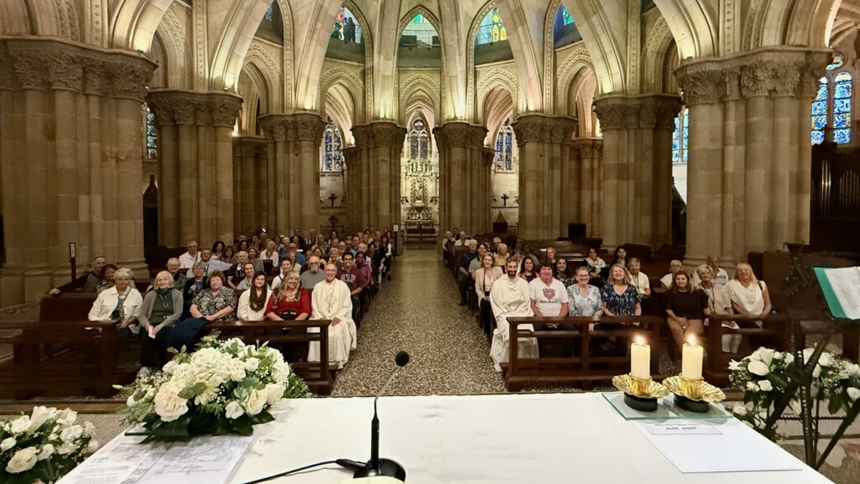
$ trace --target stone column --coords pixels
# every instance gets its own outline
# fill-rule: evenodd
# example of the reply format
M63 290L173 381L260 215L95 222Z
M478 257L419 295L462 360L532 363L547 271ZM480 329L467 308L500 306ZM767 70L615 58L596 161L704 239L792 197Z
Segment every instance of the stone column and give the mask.
M482 178L480 183L482 194L479 200L479 217L477 221L479 231L488 233L492 231L492 224L494 220L491 209L493 193L492 188L492 175L493 165L495 158L495 150L488 147L482 147L480 154L482 161L480 176ZM483 139L479 141L483 143ZM449 230L449 227L444 230Z
M690 111L687 229L687 265L694 266L702 263L708 255L718 255L726 266L747 258L748 251L779 250L785 242L809 243L810 182L808 175L811 163L810 134L810 107L818 88L818 78L823 74L829 53L799 48L783 47L762 49L725 58L686 62L675 71Z
M350 222L354 228L363 229L372 226L392 229L393 225L401 223L401 157L406 130L390 121L375 121L369 124L353 127L352 132L355 139L355 146L349 154L353 161L347 160L348 166L347 179L349 199L347 200Z
M440 182L440 231L448 230L456 226L470 234L487 232L491 225L490 214L489 168L486 162L483 144L487 131L485 127L461 122L449 122L434 129L439 158Z
M104 255L111 261L144 275L142 227L142 101L155 64L144 56L121 51L94 49L47 38L7 38L0 41L0 110L4 115L0 127L0 175L7 261L0 273L0 306L37 300L49 288L69 282L69 243L75 242L80 270L96 255Z
M232 244L234 228L234 191L233 142L232 131L242 101L239 96L221 92L201 93L176 90L151 90L148 95L148 101L159 124L159 135L166 132L169 139L175 131L175 147L160 152L158 180L160 184L167 183L169 196L160 201L159 225L163 245L182 246L190 240L196 240L204 246L218 240Z
M242 136L233 138L234 196L234 211L235 221L234 232L249 235L265 224L262 207L266 199L266 190L258 190L258 184L265 185L265 167L267 163L267 149L268 143L265 138L254 136ZM259 184L258 179L263 181Z
M672 95L648 95L644 96L608 96L596 101L595 106L601 125L604 141L603 210L601 223L603 232L604 245L610 249L629 242L657 246L671 242L671 203L672 185L671 162L671 138L674 127L674 120L681 108L680 97Z
M268 164L267 168L268 184L268 230L272 233L291 233L292 229L299 229L301 233L307 233L312 229L319 231L319 169L319 149L325 124L318 113L302 112L288 115L278 114L262 116L259 121L268 141Z
M344 224L353 231L362 229L361 217L359 205L360 201L361 184L360 175L360 167L359 163L361 152L359 148L352 146L343 150L344 160L345 180L344 195L346 199L347 211L347 219Z
M566 216L568 209L563 202L569 198L563 192L576 189L563 182L563 175L568 173L569 150L567 147L572 133L576 126L576 120L572 118L539 114L524 114L512 125L516 133L519 152L519 236L528 239L554 239L567 233L567 222Z
M602 233L601 209L603 204L602 191L603 182L602 175L602 160L603 138L577 138L570 143L570 176L567 182L569 187L579 187L579 190L565 190L569 192L574 192L578 194L572 204L568 206L567 219L575 223L585 223L588 237L600 237Z

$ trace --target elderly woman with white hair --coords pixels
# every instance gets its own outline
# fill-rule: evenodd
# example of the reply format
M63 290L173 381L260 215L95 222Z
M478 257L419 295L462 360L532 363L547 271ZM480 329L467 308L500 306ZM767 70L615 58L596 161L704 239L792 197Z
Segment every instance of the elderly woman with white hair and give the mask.
M183 294L176 289L174 276L168 271L161 271L156 276L154 280L155 289L147 293L143 300L142 308L138 317L141 326L146 332L146 337L141 339L141 354L140 361L142 368L155 369L161 368L166 361L163 357L167 349L168 335L171 329L179 320L183 310Z
M141 294L132 284L133 272L127 268L121 268L114 273L114 286L99 293L88 315L88 321L100 321L117 320L120 324L120 329L125 329L132 325L136 325L143 301Z

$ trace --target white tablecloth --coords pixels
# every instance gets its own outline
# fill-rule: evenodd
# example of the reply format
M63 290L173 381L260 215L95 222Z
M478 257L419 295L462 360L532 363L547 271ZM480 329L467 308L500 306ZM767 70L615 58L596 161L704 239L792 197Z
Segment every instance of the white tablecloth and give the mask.
M383 397L379 402L381 426L381 456L395 460L406 467L408 484L422 484L627 483L703 483L810 484L831 482L810 468L793 471L716 474L683 474L654 447L631 422L626 421L597 393L580 394L401 397ZM369 456L369 430L372 413L372 398L329 398L285 402L274 409L276 422L254 428L258 439L240 464L232 482L238 484L315 462L344 458L365 461ZM332 484L349 477L348 473L333 466L321 470L275 481L283 483ZM755 445L768 446L775 445L746 428ZM702 448L703 453L716 456L732 449Z

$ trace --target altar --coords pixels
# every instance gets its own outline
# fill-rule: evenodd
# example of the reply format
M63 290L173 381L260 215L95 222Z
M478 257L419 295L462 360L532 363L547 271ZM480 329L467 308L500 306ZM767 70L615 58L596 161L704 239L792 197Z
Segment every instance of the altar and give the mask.
M600 393L571 394L385 397L378 402L381 422L381 456L395 460L407 469L406 483L424 484L487 483L496 484L553 483L702 483L810 484L831 482L734 418L707 420L707 426L718 430L695 435L672 435L676 443L705 465L735 463L742 467L767 458L793 470L746 472L681 472L644 431L641 423L625 420ZM239 484L309 464L341 458L365 461L369 456L369 430L372 413L372 398L330 398L284 401L273 408L276 421L255 428L254 439L227 481ZM333 465L270 482L314 484L332 484L352 476ZM190 484L197 482L192 474L181 481Z

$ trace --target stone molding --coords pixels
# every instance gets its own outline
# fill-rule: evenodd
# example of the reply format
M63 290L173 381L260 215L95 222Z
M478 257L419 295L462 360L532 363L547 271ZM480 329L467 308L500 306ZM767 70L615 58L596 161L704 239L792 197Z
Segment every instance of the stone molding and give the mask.
M448 122L439 127L435 128L433 132L440 149L449 148L480 149L483 148L488 130L484 127L463 122Z
M406 136L407 130L399 126L392 122L374 122L369 125L372 133L373 146L378 147L402 147Z
M595 109L603 130L640 129L651 129L670 130L674 129L674 120L683 106L680 96L672 95L648 95L646 96L608 96L595 100Z
M829 51L794 48L767 48L719 59L707 59L684 62L673 72L684 91L684 99L687 106L761 97L785 97L814 98L818 88L818 79L824 75Z
M84 94L132 100L142 102L146 94L146 90L157 64L143 55L124 51L100 49L69 42L52 39L26 37L0 38L0 90L65 90Z
M193 125L202 126L234 127L242 102L242 98L234 94L219 92L200 93L191 91L175 90L150 90L147 96L147 101L156 115L156 119L159 124Z
M276 114L261 116L259 119L259 125L270 141L279 142L300 142L304 141L320 143L325 127L325 123L322 118L318 113L310 112L303 112L292 114Z
M571 155L574 156L580 160L585 159L598 159L602 158L603 146L603 138L577 138L570 142Z
M515 132L518 144L524 144L533 142L550 143L565 143L569 141L572 133L576 128L577 124L577 120L573 118L564 116L548 116L541 114L520 115L512 125Z
M263 137L249 136L233 137L233 143L234 157L251 157L260 156L265 157L267 154L268 141Z

